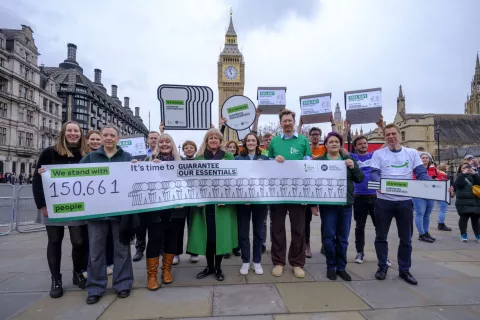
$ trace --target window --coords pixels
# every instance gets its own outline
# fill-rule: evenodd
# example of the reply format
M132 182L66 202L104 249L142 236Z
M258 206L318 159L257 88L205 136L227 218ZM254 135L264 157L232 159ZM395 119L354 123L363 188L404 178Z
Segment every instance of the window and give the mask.
M75 96L74 103L74 105L79 106L89 107L88 106L88 100L81 98L79 97L81 96Z
M42 135L41 142L41 148L42 150L46 148L45 143L46 143L46 139L45 135Z
M0 58L0 66L5 67L5 60L2 58Z
M58 122L55 122L55 124L54 129L58 131L60 131L60 129L58 125Z
M1 102L0 103L0 117L5 118L7 118L7 103Z
M7 92L8 92L8 81L6 79L2 78L0 78L0 91Z
M42 126L45 127L46 125L46 118L44 118L46 117L42 118Z
M18 146L22 146L24 143L23 138L24 140L24 132L20 131L18 133Z
M29 69L27 68L25 68L23 73L23 77L26 79L28 79L29 71Z
M402 141L403 141L407 140L405 138L406 134L405 136L405 131L402 131L401 133L401 137Z
M28 92L28 88L23 88L24 92L23 90L23 98L27 99Z
M48 146L52 146L52 139L50 136L48 139Z
M23 108L19 108L18 111L19 122L20 121L24 121L24 110Z
M31 124L33 124L33 111L29 110L27 110L27 122Z
M29 99L32 100L33 100L33 95L34 91L32 90L30 90Z
M76 113L75 116L77 121L88 121L88 116L83 114Z
M5 40L2 38L0 38L0 49L4 48L4 46Z
M27 131L26 136L26 146L30 147L33 146L33 133L28 133Z
M49 113L51 113L52 115L53 111L53 102L51 101L49 101L49 111L48 109Z
M49 126L48 124L49 129L52 129L52 121L50 118L49 122Z
M43 98L43 108L46 112L47 109L48 101L46 98Z
M7 143L7 128L3 127L0 127L0 145L6 145Z
M54 93L53 84L54 83L50 83L50 92L53 93Z

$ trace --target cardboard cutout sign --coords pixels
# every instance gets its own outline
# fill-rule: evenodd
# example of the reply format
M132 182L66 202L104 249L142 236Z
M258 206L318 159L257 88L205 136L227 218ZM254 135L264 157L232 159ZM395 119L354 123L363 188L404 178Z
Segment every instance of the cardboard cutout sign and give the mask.
M258 87L257 93L258 107L262 112L264 114L278 114L281 110L285 109L286 103L286 87Z
M309 124L318 123L329 122L332 114L331 103L331 93L324 93L326 94L321 94L305 96L300 97L301 117L303 124Z
M382 105L381 88L375 88L373 89L369 89L345 92L344 94L345 100L346 118L351 124L355 124L376 123L380 118L382 111Z
M254 104L249 98L244 96L236 95L228 98L224 103L221 110L222 118L227 118L226 126L232 129L239 131L247 129L253 124L256 118L256 109Z

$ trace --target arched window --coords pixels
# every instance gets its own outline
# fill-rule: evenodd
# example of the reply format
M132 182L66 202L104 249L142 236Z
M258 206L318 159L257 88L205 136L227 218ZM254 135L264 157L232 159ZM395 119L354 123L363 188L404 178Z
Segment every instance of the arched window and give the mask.
M405 131L402 131L401 133L401 137L402 141L403 141L407 140L405 138Z

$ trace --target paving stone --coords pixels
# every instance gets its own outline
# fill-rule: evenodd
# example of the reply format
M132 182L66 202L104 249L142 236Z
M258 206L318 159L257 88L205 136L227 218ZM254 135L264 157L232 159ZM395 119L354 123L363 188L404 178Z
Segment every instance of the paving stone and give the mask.
M313 264L309 265L306 265L305 268L307 272L313 276L316 281L323 281L332 282L326 276L327 269L326 268L326 264ZM348 271L351 276L353 280L362 280L358 275L353 272ZM343 280L339 277L337 278L339 282L343 282ZM347 269L348 269L350 264L347 264Z
M429 278L451 277L454 278L465 278L466 276L465 274L453 269L454 268L449 268L445 266L438 262L428 261L413 261L410 271L414 277L418 279Z
M347 264L347 270L351 275L355 274L358 278L352 280L375 280L375 274L378 268L377 262L363 262L362 264L352 263ZM392 266L387 274L387 279L394 279L398 277L398 271L396 271L396 267ZM326 279L326 274L325 277Z
M106 311L102 315L99 320L135 319L156 319L160 317L166 318L203 317L212 315L212 301L213 289L210 287L192 287L188 288L163 288L153 292L146 289L135 289L127 299L116 299Z
M471 277L480 277L480 265L474 264L476 263L464 262L440 262L442 263L437 263L443 266L451 269L465 274Z
M275 320L363 320L365 319L360 313L356 312L332 312L322 313L300 314L278 315L273 316Z
M0 283L14 277L19 275L23 273L19 272L0 272Z
M0 294L0 319L11 319L29 307L33 304L45 294L43 293L25 293L21 294L10 293L6 294Z
M11 278L1 283L0 284L0 292L8 293L21 292L45 292L50 290L51 283L50 272L36 272L34 273L24 273ZM72 284L72 278L71 273L63 274L63 286L64 290L81 290L77 287Z
M418 253L429 260L441 262L445 262L452 261L456 262L463 261L474 261L476 260L472 258L464 255L459 254L454 251L445 250L434 250L436 251L420 252Z
M308 273L308 272L305 266L306 276L305 278L296 278L293 273L291 266L285 266L283 275L280 277L276 277L271 274L272 268L274 266L263 266L264 271L264 275L256 275L254 270L250 270L248 275L246 277L247 283L253 284L258 283L272 283L295 282L304 282L315 281L314 277Z
M422 295L427 296L435 302L431 305L457 305L480 304L480 296L479 292L480 284L480 278L441 278L439 279L422 279L418 286L412 286L415 291Z
M480 261L480 250L476 249L471 249L473 250L456 250L456 253L469 257L475 260L476 261Z
M476 312L480 313L480 305L469 305L471 306L467 306L473 310L478 311Z
M214 275L211 275L203 279L196 279L196 275L203 270L205 266L200 267L188 268L179 268L173 269L172 274L174 278L174 282L168 286L204 286L238 284L242 284L246 283L246 278L239 273L239 267L221 267L225 275L225 281L217 281Z
M314 312L337 311L362 310L370 309L368 305L348 289L341 282L315 282L313 283L281 283L276 285L284 302L287 307L289 312L293 313L298 312Z
M214 288L213 316L236 315L240 315L282 313L288 312L274 284L256 284L254 285L218 286Z
M68 292L60 299L53 299L46 295L14 319L19 320L44 319L60 320L65 319L71 320L96 319L108 308L117 297L113 292L106 293L97 304L91 305L87 305L85 301L87 297L86 292L75 292Z
M390 309L363 311L360 312L366 319L371 320L440 320L477 320L480 318L480 314L473 310L467 307L451 306L446 306L444 307L434 307L412 308Z
M189 318L185 318L182 320L273 320L274 318L270 315L254 315L252 316L229 316L215 317Z
M426 306L435 305L435 301L431 298L431 294L423 294L414 290L414 286L407 284L402 280L396 279L398 280L388 280L380 281L376 280L370 281L354 281L344 284L348 287L358 296L374 309L379 308L413 307L418 306ZM419 283L423 286L423 281ZM447 291L446 288L443 289Z

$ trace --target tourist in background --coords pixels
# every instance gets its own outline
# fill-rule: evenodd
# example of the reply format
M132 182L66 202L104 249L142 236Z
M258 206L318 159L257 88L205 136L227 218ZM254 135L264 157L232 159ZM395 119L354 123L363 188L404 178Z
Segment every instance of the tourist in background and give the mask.
M253 233L253 268L256 274L260 275L263 274L263 269L261 265L262 245L264 241L262 229L267 212L267 205L261 204L236 204L239 235L239 244L241 251L241 255L243 263L239 273L243 275L247 275L251 266L250 254L251 250L250 243L250 224L252 221ZM235 160L269 160L269 158L261 154L260 142L256 134L251 132L247 134L243 141L243 148L238 156L235 157Z
M225 276L221 268L221 265L224 254L231 252L232 249L238 247L238 232L236 212L234 205L229 205L220 204L216 205L208 205L192 208L191 220L189 226L189 231L187 251L191 253L205 255L207 260L207 267L197 274L197 279L202 279L214 273L217 281L223 281ZM219 130L215 128L211 128L206 133L195 160L234 160L233 156L230 152L226 151L223 142L223 136Z
M41 175L47 170L41 167L45 165L77 164L89 151L84 138L82 128L75 122L70 121L62 125L59 137L54 145L43 150L38 160L34 175L32 188L34 199L38 210L37 222L44 224L46 227L48 239L47 252L47 259L51 275L51 284L50 297L55 298L60 298L63 294L63 286L61 270L62 244L65 230L65 226L68 226L72 248L73 274L73 284L78 286L84 290L86 286L86 281L82 273L84 266L86 225L86 221L54 222L49 221Z
M327 153L313 160L343 160L347 167L347 202L345 206L341 205L320 205L318 210L317 206L312 207L312 213L318 216L319 209L322 222L322 232L323 230L322 240L325 252L327 267L327 278L331 280L337 280L337 275L346 281L351 281L351 276L346 272L348 243L352 214L352 207L354 200L354 183L361 183L364 179L364 174L352 157L346 153L342 155L340 151L343 145L343 139L340 134L332 132L328 134L325 139L324 144L327 150Z
M468 242L467 231L468 220L470 219L473 231L474 231L476 241L480 243L480 199L473 191L473 186L477 186L480 185L480 175L477 174L469 163L464 163L459 166L457 178L455 182L456 200L455 205L459 216L459 225L461 236L461 241Z
M445 201L436 201L438 206L438 230L443 231L452 231L452 229L445 224L445 220L446 214L449 204ZM438 165L437 170L437 180L443 181L447 181L450 179L449 178L446 172L447 170L447 165L444 163L442 163Z

